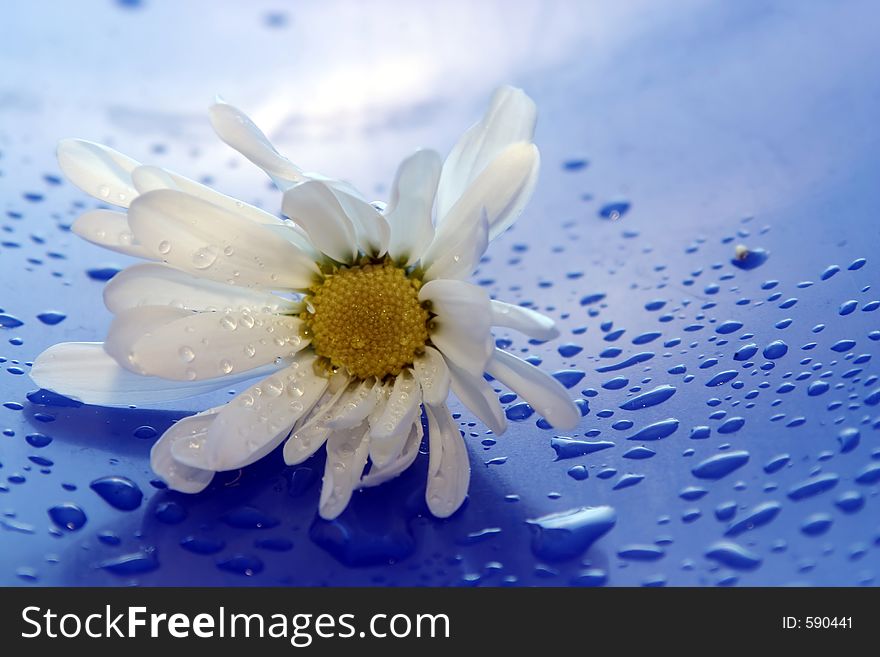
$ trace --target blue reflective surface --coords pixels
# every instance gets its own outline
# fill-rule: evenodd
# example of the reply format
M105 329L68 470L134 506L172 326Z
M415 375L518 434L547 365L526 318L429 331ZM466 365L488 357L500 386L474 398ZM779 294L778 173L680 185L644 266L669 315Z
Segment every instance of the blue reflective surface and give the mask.
M0 397L0 584L459 585L874 585L880 572L880 417L878 228L880 153L877 5L871 2L731 3L469 3L189 3L92 1L7 4L0 30L0 267ZM277 453L240 473L224 474L202 495L186 496L163 490L148 468L150 444L177 418L221 400L226 393L152 410L85 407L35 391L26 374L32 358L55 341L103 339L110 317L101 304L101 284L128 260L76 240L68 226L93 201L61 179L52 155L56 140L70 135L106 142L139 159L177 170L274 211L280 200L259 173L212 137L204 109L217 92L252 113L284 152L306 168L344 177L382 198L398 161L419 145L447 150L500 82L524 86L539 104L543 172L536 196L517 226L494 243L474 279L499 298L536 307L560 321L561 338L534 345L516 334L497 333L498 343L556 373L585 413L577 431L558 435L508 390L498 388L512 427L500 438L490 434L455 402L474 464L470 496L463 509L446 522L430 518L423 505L425 455L397 481L358 495L338 521L320 521L315 514L323 456L289 469Z

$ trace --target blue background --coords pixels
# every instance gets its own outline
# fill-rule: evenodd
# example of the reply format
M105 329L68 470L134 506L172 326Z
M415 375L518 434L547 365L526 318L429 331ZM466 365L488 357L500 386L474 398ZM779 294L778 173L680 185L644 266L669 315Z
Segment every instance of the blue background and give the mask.
M880 6L872 1L804 2L390 2L22 2L4 2L0 33L0 368L0 584L598 585L876 585L880 567L880 415L878 277ZM75 239L69 224L95 202L62 180L52 153L57 139L74 136L108 143L145 162L166 166L276 212L280 199L260 173L213 137L204 111L216 93L247 110L291 159L308 169L344 177L381 199L398 161L420 145L446 152L461 131L481 114L493 87L504 82L524 87L538 102L543 173L534 199L516 227L493 244L474 279L499 298L532 306L558 319L563 335L551 344L531 344L517 334L497 333L500 343L560 374L587 413L571 437L577 457L557 458L553 431L499 386L512 426L496 439L456 404L474 464L470 498L453 519L437 521L423 507L425 455L400 480L357 497L336 522L319 521L315 512L323 456L287 469L278 453L241 473L224 473L206 493L189 497L162 490L148 466L150 444L177 418L218 401L217 395L149 411L76 406L34 392L26 371L37 354L56 341L103 339L110 317L101 304L102 281L129 261ZM646 408L622 409L628 399L662 386L675 388L669 398ZM612 507L617 522L593 543L597 514L579 508ZM564 530L526 522L559 512L574 513ZM644 360L615 371L598 371L637 354ZM734 260L737 244L753 252L744 262ZM752 342L758 351L739 360L733 355ZM664 420L667 431L639 431Z

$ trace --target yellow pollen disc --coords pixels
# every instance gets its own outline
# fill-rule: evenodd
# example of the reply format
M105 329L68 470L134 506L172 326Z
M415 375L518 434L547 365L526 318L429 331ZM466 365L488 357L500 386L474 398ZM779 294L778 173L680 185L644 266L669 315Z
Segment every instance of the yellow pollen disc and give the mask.
M305 331L316 353L328 359L333 366L347 369L350 374L361 379L397 375L422 352L428 338L427 322L430 315L418 301L418 281L409 278L404 270L387 261L341 269L326 277L322 283L312 289L301 317L305 322Z

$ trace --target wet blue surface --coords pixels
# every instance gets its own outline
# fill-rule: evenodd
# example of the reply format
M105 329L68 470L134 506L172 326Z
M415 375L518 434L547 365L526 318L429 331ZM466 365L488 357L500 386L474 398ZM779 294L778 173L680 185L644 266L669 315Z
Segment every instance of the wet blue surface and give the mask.
M354 5L262 3L205 3L93 2L18 3L5 8L0 35L0 339L0 583L9 584L710 585L876 585L880 576L880 354L880 223L880 84L876 2L725 3L534 3L425 6L420 3ZM534 200L515 229L495 242L473 279L499 298L534 307L560 320L561 338L543 345L500 331L498 343L554 372L580 404L584 418L577 430L561 436L510 391L498 388L512 428L493 437L455 402L474 466L470 496L462 510L445 522L430 518L423 503L426 457L393 483L356 496L349 510L333 523L315 517L323 456L289 469L277 453L240 473L226 473L197 497L165 492L148 469L149 446L176 418L218 401L227 393L152 410L96 408L36 392L26 373L35 355L57 341L102 339L110 318L101 305L101 287L128 260L80 242L68 231L74 217L96 203L61 180L51 153L58 138L76 136L108 142L141 160L167 166L274 210L279 196L246 163L212 139L204 109L216 92L252 113L287 154L307 168L347 177L381 198L398 160L418 145L448 149L462 128L477 118L493 86L506 82L524 86L539 104L543 174Z

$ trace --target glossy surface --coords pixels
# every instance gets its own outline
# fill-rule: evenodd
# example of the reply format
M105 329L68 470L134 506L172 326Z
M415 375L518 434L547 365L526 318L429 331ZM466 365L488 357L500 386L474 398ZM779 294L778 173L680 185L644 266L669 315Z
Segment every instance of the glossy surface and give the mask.
M81 3L13 3L5 7L0 36L0 267L0 402L0 583L9 584L721 585L871 585L880 577L880 441L878 230L880 154L877 6L870 2L811 3L479 3L302 3L187 3L94 1ZM52 154L58 138L76 136L108 143L139 159L169 167L276 212L280 198L257 171L213 138L204 110L216 92L247 109L294 161L384 196L397 162L419 145L446 151L500 82L523 86L538 102L543 171L536 196L516 227L494 243L474 280L509 301L530 305L560 320L561 338L542 345L502 331L498 343L556 373L585 413L578 430L560 436L509 391L498 388L511 425L505 436L491 436L466 413L459 417L474 464L470 497L461 511L445 522L427 516L423 500L426 456L394 483L359 495L338 521L322 522L315 515L323 456L287 469L278 453L240 473L221 475L207 492L190 497L162 490L148 469L149 446L175 419L223 399L223 394L153 410L82 407L35 391L26 374L32 358L55 341L102 339L110 317L101 304L101 287L128 260L78 241L68 230L76 214L97 204L61 179Z

